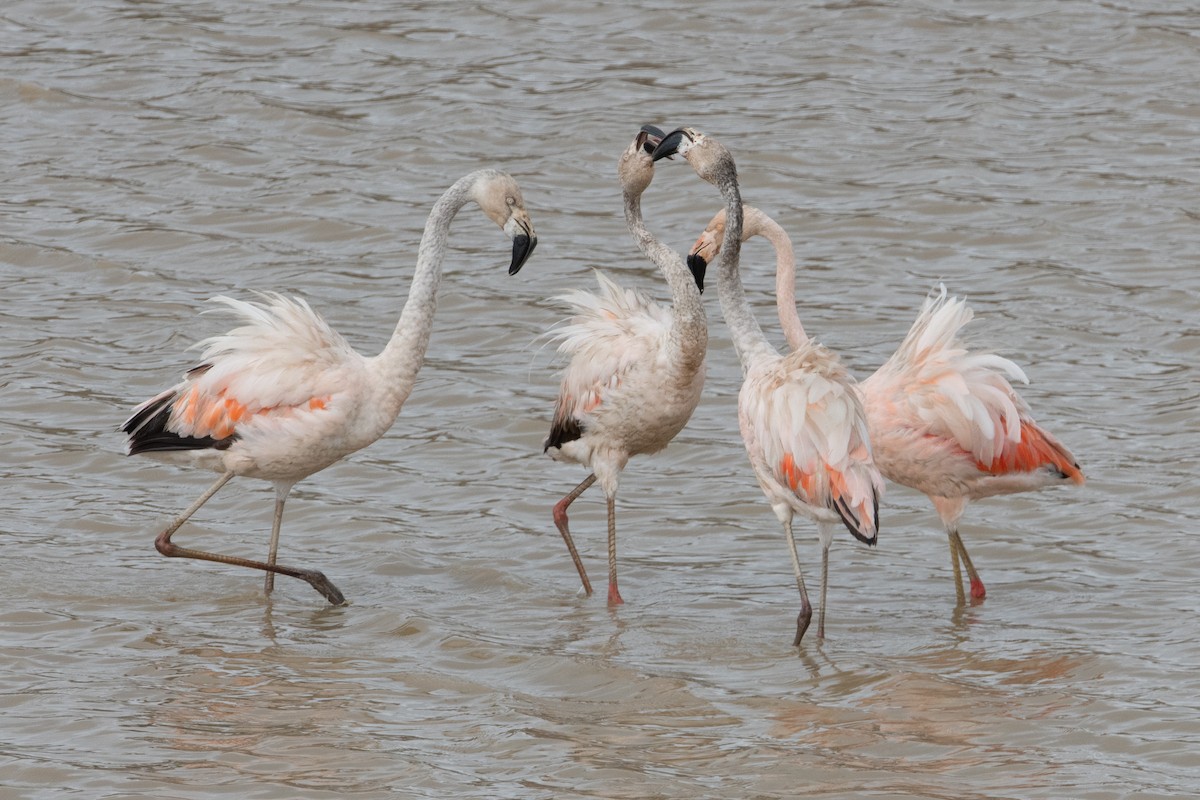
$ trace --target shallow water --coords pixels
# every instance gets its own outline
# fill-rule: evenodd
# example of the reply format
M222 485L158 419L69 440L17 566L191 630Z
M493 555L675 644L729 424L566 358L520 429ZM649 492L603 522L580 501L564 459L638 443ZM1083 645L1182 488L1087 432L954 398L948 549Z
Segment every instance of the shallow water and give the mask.
M1198 186L1200 14L1184 2L837 2L797 10L780 4L648 3L638 16L620 5L517 4L34 2L15 0L0 13L4 185L0 229L3 497L0 501L0 782L7 798L605 797L1149 798L1195 796L1200 723L1195 489L1200 321ZM584 473L542 457L558 368L541 335L562 316L551 295L593 283L592 266L665 297L665 285L625 234L613 164L639 124L693 125L722 138L738 156L744 198L780 219L801 251L804 323L865 377L899 341L925 294L942 280L977 309L974 336L1025 366L1035 415L1077 453L1089 485L974 504L962 529L990 592L983 604L956 607L944 536L925 498L891 486L877 550L841 538L834 544L828 639L789 647L797 602L785 546L745 461L733 411L740 373L713 296L707 397L668 452L630 464L619 500L623 608L604 605L604 502L594 489L573 507L573 529L601 593L584 600L549 509ZM395 324L429 205L459 175L484 164L504 167L520 179L541 243L520 276L508 278L505 240L471 209L456 221L431 348L417 388L392 431L375 445L297 486L289 503L280 560L323 568L352 601L330 609L305 585L283 578L269 602L248 570L161 559L151 546L155 531L210 484L211 476L124 457L118 427L132 405L173 382L197 354L185 349L226 322L200 313L207 297L272 289L304 295L363 352L377 352ZM272 492L247 479L226 487L180 534L180 541L255 557L266 550ZM683 165L663 165L644 202L651 229L686 249L721 201ZM742 259L750 295L768 320L771 252L753 241ZM800 529L810 574L819 554L812 531Z

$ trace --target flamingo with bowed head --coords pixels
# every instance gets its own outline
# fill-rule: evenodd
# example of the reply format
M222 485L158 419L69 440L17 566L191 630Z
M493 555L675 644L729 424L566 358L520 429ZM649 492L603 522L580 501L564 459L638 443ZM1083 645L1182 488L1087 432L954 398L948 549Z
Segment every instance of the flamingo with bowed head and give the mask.
M948 534L957 595L965 601L960 559L968 574L972 599L981 600L987 593L958 533L958 522L969 500L1067 483L1084 484L1083 475L1073 455L1058 440L1036 424L1025 401L1012 386L1009 379L1029 382L1021 369L1010 360L991 353L968 350L959 333L974 315L965 301L947 297L944 286L938 295L927 298L901 346L880 369L859 385L867 415L875 460L885 478L925 493L933 503ZM776 299L783 332L791 348L803 347L805 336L795 304L795 258L790 238L774 220L758 209L745 206L742 242L761 234L776 249ZM720 210L690 252L695 259L711 260L719 254L725 233L725 209Z
M747 303L739 272L743 211L734 160L725 147L716 140L688 127L667 135L653 153L655 160L678 152L702 178L718 187L727 203L729 241L718 266L718 289L723 312L742 365L744 378L738 401L740 428L751 464L763 491L784 528L802 601L794 644L798 646L811 621L812 609L806 590L792 529L793 514L799 513L816 520L822 549L822 575L820 612L817 635L824 638L829 549L835 528L842 523L860 542L875 544L878 528L878 502L883 490L882 478L873 461L866 417L852 379L833 352L806 337L794 351L782 356L768 341ZM691 268L700 275L703 265L694 262Z
M206 560L267 571L266 592L271 592L275 573L305 580L333 604L344 603L343 594L320 572L275 563L285 499L294 483L371 444L390 428L412 389L428 344L451 220L471 200L514 241L509 274L516 274L534 250L536 237L517 182L506 173L488 169L471 172L453 184L435 204L425 225L409 295L390 341L378 356L362 357L302 300L267 293L260 304L220 297L215 299L241 318L242 326L204 341L202 363L187 372L183 381L137 407L121 429L128 434L128 453L159 456L221 473L216 482L157 536L155 547L164 556ZM170 540L183 523L235 475L271 481L276 495L269 554L265 562L181 547Z
M554 521L568 547L587 595L593 591L569 530L567 510L571 503L598 480L607 498L609 580L608 601L612 606L623 602L617 585L615 503L621 473L632 456L660 452L683 429L699 402L704 382L707 324L697 284L681 256L656 239L644 226L639 199L653 178L654 168L650 152L663 133L646 125L620 157L617 170L622 185L627 226L639 248L665 274L672 296L672 308L662 307L641 291L623 289L599 271L600 294L576 291L559 298L575 311L572 321L558 332L559 351L569 357L544 450L555 460L579 463L592 472L553 507Z

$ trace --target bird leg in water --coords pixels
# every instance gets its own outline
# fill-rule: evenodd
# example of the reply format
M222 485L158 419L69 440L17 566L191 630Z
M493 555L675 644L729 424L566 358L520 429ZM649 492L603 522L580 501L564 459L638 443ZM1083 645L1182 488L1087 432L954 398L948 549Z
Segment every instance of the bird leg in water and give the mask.
M967 572L970 583L970 593L973 600L980 601L986 597L986 589L973 564L968 554L964 544L956 528L949 532L952 546L960 557Z
M592 593L592 588L585 569L569 531L568 524L567 507L598 479L595 474L591 474L557 503L553 509L553 515L554 521L568 548L582 582L585 595L590 597Z
M819 611L817 636L822 639L825 637L825 621L827 601L827 597L829 557L829 543L823 543L822 552L822 559L821 594Z
M283 514L283 508L287 495L287 491L282 491L277 490L272 529L268 555L266 563L273 566L276 562L278 545ZM274 586L274 572L268 570L265 577L264 590L266 594L271 594Z
M801 597L801 610L797 618L797 629L793 646L799 646L804 635L810 624L812 615L812 608L807 593L802 573L796 545L793 533L791 519L783 523L784 529L789 546L794 571Z
M345 601L344 596L321 572L265 563L243 558L180 547L171 542L171 536L206 502L235 475L231 471L224 474L199 498L158 535L155 542L156 549L165 557L190 558L252 568L285 575L306 581L332 604L341 606Z
M608 529L609 588L608 593L608 605L619 605L624 603L617 586L616 532L615 516L615 497L610 495L607 499Z
M965 595L962 580L959 551L955 543L953 534L948 528L947 533L956 590L957 603L961 605L965 604Z

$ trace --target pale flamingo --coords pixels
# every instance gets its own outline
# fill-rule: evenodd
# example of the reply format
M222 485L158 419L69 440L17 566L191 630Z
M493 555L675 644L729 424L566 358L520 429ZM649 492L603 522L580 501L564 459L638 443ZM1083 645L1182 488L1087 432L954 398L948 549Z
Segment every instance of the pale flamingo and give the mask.
M514 241L509 274L516 274L536 247L536 237L517 182L506 173L487 169L470 173L453 184L434 205L426 224L408 297L390 341L378 356L362 357L303 300L264 293L262 303L248 303L224 297L214 298L241 318L242 326L203 341L202 363L187 372L183 381L137 407L121 429L129 435L128 453L156 455L222 473L215 483L156 537L155 547L163 556L201 559L267 571L266 592L272 591L274 572L305 580L334 605L345 602L342 593L318 570L293 568L275 563L285 499L294 484L373 442L390 428L412 389L428 344L451 220L471 200ZM180 547L170 540L173 533L235 475L270 480L277 495L268 557L265 562Z
M876 462L886 478L924 493L930 498L948 534L957 595L965 600L959 559L968 571L971 597L980 601L987 593L958 532L958 522L969 500L1067 483L1084 484L1083 475L1073 455L1057 439L1036 424L1025 401L1011 385L1010 378L1029 383L1023 371L1013 361L989 352L970 351L958 336L974 314L965 301L947 297L944 285L938 295L928 297L900 347L878 371L858 385L863 396ZM794 349L805 340L795 301L795 258L790 238L774 220L758 209L746 206L742 242L761 234L776 249L776 302L785 338ZM718 212L690 252L709 261L719 253L724 235L725 209Z
M802 601L794 644L798 646L813 616L792 531L793 514L800 513L816 521L822 549L822 579L818 636L823 638L828 580L828 556L833 534L839 522L863 543L875 544L878 528L878 504L884 482L873 461L865 411L850 376L833 352L806 337L794 351L782 356L768 341L747 302L739 272L743 211L734 159L719 141L686 127L667 136L654 151L655 159L679 152L702 178L715 185L726 199L730 241L718 266L718 288L722 309L743 368L744 380L739 396L739 424L752 467L767 498L784 528Z
M623 602L617 585L615 503L620 474L632 456L662 451L686 425L699 401L704 383L707 323L698 288L681 255L660 242L644 227L639 199L653 178L654 169L650 151L663 132L646 125L620 157L617 170L622 185L627 226L640 249L664 273L672 295L672 308L662 307L641 291L624 289L598 271L599 295L578 290L559 298L575 311L571 323L557 332L560 352L568 356L551 428L543 448L554 460L575 462L591 470L588 476L553 507L553 518L571 554L587 595L593 591L569 531L567 508L598 479L607 499L609 583L608 602L614 606Z

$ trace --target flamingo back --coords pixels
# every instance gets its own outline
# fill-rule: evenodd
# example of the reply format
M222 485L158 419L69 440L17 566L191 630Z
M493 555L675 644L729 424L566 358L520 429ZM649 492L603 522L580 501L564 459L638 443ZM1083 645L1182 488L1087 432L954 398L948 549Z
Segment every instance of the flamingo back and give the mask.
M239 316L244 324L226 333L203 340L194 347L203 348L202 363L187 372L182 382L137 407L122 428L130 435L129 453L229 447L249 424L275 424L298 413L323 411L333 396L346 387L346 368L358 366L363 359L301 299L289 299L277 294L264 294L262 303L250 303L223 297L213 299Z
M564 370L550 435L545 443L546 451L581 437L588 421L600 412L610 394L623 386L626 376L635 369L656 363L668 347L673 313L640 290L623 288L602 272L595 271L600 287L599 293L576 290L555 298L572 309L574 315L570 322L553 333L558 342L558 351L570 359Z
M944 285L938 294L928 297L901 345L888 361L860 386L876 432L883 429L917 431L935 446L939 440L970 456L961 460L964 469L995 475L1033 472L1048 467L1081 484L1083 476L1069 450L1034 422L1029 406L1013 387L1011 381L1029 382L1023 370L1011 360L990 352L970 351L961 338L962 328L974 318L971 308L959 298L948 297ZM886 463L886 446L880 446L879 458ZM888 437L878 436L877 446Z
M749 369L739 399L739 412L750 458L771 476L777 493L787 492L791 497L770 497L771 501L799 501L811 513L827 509L836 513L856 538L870 544L876 541L878 528L878 502L884 486L873 459L864 410L850 377L833 353L817 343L809 343L794 352Z

